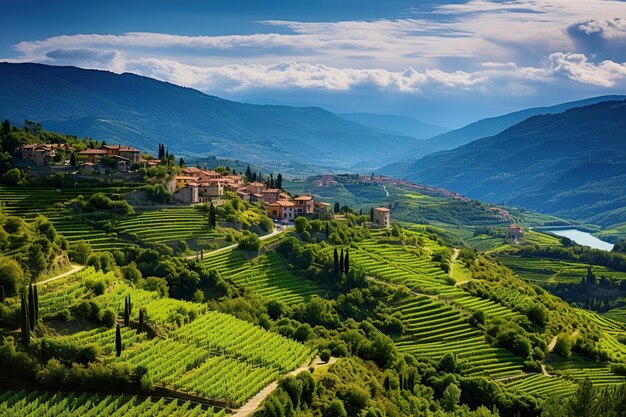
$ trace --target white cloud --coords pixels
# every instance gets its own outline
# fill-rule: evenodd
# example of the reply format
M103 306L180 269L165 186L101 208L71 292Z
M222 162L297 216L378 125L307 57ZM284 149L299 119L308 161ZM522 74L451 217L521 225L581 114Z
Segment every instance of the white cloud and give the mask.
M398 19L381 19L366 21L317 22L269 21L262 22L269 31L279 28L283 33L255 33L247 35L193 36L139 32L120 34L88 34L56 36L41 40L23 41L14 46L19 55L11 61L25 61L132 72L215 93L222 91L235 92L259 89L285 89L296 88L346 92L352 88L367 87L400 93L421 94L429 90L502 91L520 94L532 92L532 85L564 78L579 83L606 88L612 87L626 76L619 57L596 62L591 54L581 54L569 31L573 27L583 34L600 36L608 42L621 42L626 36L626 3L614 0L473 0L465 3L439 6L430 13Z

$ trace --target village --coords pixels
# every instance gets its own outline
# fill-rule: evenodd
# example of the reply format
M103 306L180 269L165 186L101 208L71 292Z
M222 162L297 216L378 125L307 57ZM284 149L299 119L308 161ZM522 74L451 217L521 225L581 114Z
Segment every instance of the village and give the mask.
M311 216L331 210L331 204L315 200L312 195L302 195L293 197L280 188L272 188L262 181L248 181L247 177L230 172L223 173L198 167L183 167L178 175L166 183L167 190L172 194L172 200L182 204L212 203L219 205L226 191L234 192L242 200L264 205L267 216L277 222L289 224L298 216ZM76 170L81 175L128 174L139 168L158 166L161 160L132 147L119 144L115 145L104 144L97 148L88 148L77 152L66 144L28 144L16 149L23 162L36 167L63 167ZM390 209L385 207L373 208L372 225L376 227L390 228Z

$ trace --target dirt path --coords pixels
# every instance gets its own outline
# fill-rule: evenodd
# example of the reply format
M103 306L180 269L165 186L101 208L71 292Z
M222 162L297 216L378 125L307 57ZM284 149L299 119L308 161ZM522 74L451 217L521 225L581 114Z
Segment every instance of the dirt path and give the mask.
M548 351L551 352L552 352L557 342L558 338L558 336L555 336L551 341L549 345L548 346Z
M238 244L234 244L228 246L204 253L204 256L212 255L233 249L237 248ZM259 238L261 240L265 240L277 235L285 232L286 227L279 227L281 228L276 228L270 233ZM197 254L185 256L185 259L195 259Z
M541 366L542 374L547 377L552 377L552 375L548 373L546 369L544 364L541 364Z
M235 410L231 417L249 417L256 411L261 404L278 386L278 382L274 381L259 392L240 408ZM294 376L310 368L319 368L329 366L336 362L337 358L331 358L328 363L323 363L318 355L308 364L306 364L288 373Z
M71 270L51 278L46 279L46 280L35 283L34 284L34 285L38 285L47 283L56 280L63 278L67 276L75 273L85 268L85 266L76 264L72 264L71 266L72 266Z

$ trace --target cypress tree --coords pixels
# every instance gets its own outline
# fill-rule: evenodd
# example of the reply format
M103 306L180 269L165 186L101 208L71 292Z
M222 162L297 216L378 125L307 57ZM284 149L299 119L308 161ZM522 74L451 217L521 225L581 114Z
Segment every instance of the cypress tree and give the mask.
M335 246L334 251L334 271L336 275L339 271L339 258L337 249Z
M282 189L282 175L280 172L277 176L276 181L276 188L281 189Z
M325 236L327 240L330 234L330 229L329 224L330 223L326 222L325 227Z
M117 324L116 333L115 348L116 346L116 356L119 357L121 356L122 348L121 333L119 324Z
M343 248L341 248L341 250L339 260L339 270L340 272L344 272L344 255Z
M373 222L374 220L374 209L372 206L370 209L370 222Z
M334 205L334 213L336 214L340 212L340 207L339 202L335 202Z
M28 303L26 294L22 294L21 301L21 333L22 341L25 346L28 346L30 341L30 326L28 314Z
M216 215L215 208L212 202L210 203L209 216L209 225L211 228L215 228L216 226Z
M144 331L144 310L142 307L139 312L139 325L138 332L141 333Z
M346 275L349 273L349 250L347 250L345 256L344 263L344 267Z
M130 316L128 301L128 300L127 296L125 299L124 316L124 324L127 328L129 326Z
M273 174L270 174L268 187L270 188L274 188L274 181Z
M179 167L183 168L187 167L186 166L184 159L181 157L180 156L179 163Z
M132 313L132 307L131 296L129 293L128 298L129 315L129 318Z
M252 173L249 165L248 165L245 172L245 176L250 182L252 175Z
M35 315L35 323L38 323L40 318L39 315L39 302L37 286L35 284L34 289L34 297L35 309L34 307Z
M28 293L28 315L30 327L30 330L34 330L36 319L35 307L34 294L32 282L29 286Z
M70 166L75 167L76 165L76 158L75 153L72 152L70 156Z

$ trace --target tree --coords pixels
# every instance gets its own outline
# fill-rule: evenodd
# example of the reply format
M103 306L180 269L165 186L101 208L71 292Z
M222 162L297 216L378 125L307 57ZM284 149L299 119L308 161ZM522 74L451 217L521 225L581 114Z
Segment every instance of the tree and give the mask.
M127 328L129 326L130 322L130 307L128 301L128 297L125 297L124 316L124 324Z
M268 182L268 187L270 188L274 188L274 178L272 173L270 173L270 176Z
M342 402L338 399L334 399L330 404L325 414L323 415L330 417L347 417L347 413Z
M339 269L340 273L344 272L344 255L343 248L341 248L340 256L339 261Z
M216 226L216 213L215 208L212 202L210 203L209 212L209 226L214 229Z
M14 259L6 257L0 256L0 285L4 290L6 296L11 296L17 293L18 288L23 285L22 281L24 280L24 274L21 267Z
M9 134L11 129L10 123L6 118L2 123L2 132L4 136L8 135Z
M591 417L596 415L597 404L596 397L596 391L589 377L586 377L582 384L578 388L572 399L571 397L568 404L569 413L568 415L572 417Z
M443 393L443 396L441 401L444 409L449 412L453 412L456 408L459 403L461 395L461 391L457 384L451 383L446 388Z
M139 323L138 332L141 333L144 331L145 310L142 307L139 312Z
M328 222L326 222L325 225L325 236L327 240L330 234L330 227Z
M349 273L349 250L346 250L346 252L344 260L344 271L347 276Z
M339 272L339 257L338 252L336 246L334 249L334 270L335 274L338 274Z
M116 351L116 356L119 357L121 356L122 348L121 332L119 324L117 324L116 333L115 345Z
M70 166L75 167L76 165L76 157L74 152L72 152L70 156Z
M30 328L32 330L34 330L36 324L37 318L35 300L34 292L32 282L28 288L28 313Z
M252 174L250 166L248 165L245 172L245 177L246 177L248 181L252 181Z
M4 183L8 185L18 185L22 178L22 174L20 170L17 168L13 168L9 170L4 174L3 179Z
M164 160L165 156L165 149L163 144L159 143L158 152L158 159L162 161Z
M339 213L340 211L340 207L339 202L335 202L334 205L334 210L333 210L335 214Z
M20 321L22 342L24 346L28 346L30 342L30 326L28 312L28 303L27 298L25 292L21 298L21 323Z
M181 157L180 156L179 163L179 167L183 168L187 167L186 166L184 159Z
M276 181L275 187L279 189L279 190L282 189L282 175L280 172L277 176Z
M39 244L32 244L29 248L29 265L32 277L35 279L44 271L47 265L46 257L43 252L42 246Z

